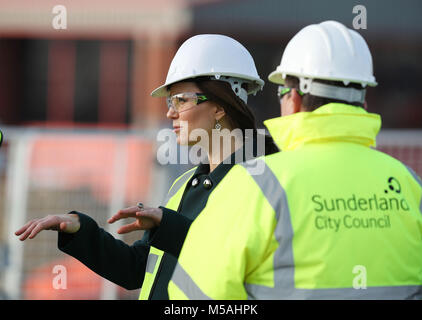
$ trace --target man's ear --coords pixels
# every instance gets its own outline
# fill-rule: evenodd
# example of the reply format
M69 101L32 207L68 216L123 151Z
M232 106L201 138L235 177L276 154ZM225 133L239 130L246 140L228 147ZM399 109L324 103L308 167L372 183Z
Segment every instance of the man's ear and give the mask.
M290 93L291 95L291 112L294 113L300 112L302 109L302 96L298 93L296 89L292 89Z
M365 110L368 110L368 105L366 100L365 99L363 106Z

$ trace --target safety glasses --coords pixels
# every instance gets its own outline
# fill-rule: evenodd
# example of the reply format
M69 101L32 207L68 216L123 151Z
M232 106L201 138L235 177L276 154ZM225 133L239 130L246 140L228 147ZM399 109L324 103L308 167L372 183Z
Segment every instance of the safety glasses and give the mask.
M278 86L278 88L277 95L280 101L280 103L284 95L290 92L291 92L292 88L283 86ZM297 89L296 90L300 96L303 96L304 94L303 92Z
M201 93L197 93L187 92L185 93L181 93L171 96L167 97L167 105L170 110L171 106L176 112L180 112L185 111L196 105L198 105L209 100L208 99L204 94Z

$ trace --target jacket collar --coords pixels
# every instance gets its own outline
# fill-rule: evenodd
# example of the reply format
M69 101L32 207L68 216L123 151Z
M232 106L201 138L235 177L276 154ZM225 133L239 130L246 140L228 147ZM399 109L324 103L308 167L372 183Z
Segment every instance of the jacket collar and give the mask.
M222 162L210 173L210 168L209 163L200 163L196 170L194 174L191 179L192 181L196 177L203 175L207 175L213 181L213 185L217 185L224 177L228 172L238 161L243 162L247 160L245 154L245 144L234 152Z
M367 146L375 146L375 139L381 127L381 117L377 114L369 113L362 108L340 103L328 103L311 112L300 112L287 116L266 120L264 122L275 142L282 151L293 150L307 143L334 141L351 142L361 144Z

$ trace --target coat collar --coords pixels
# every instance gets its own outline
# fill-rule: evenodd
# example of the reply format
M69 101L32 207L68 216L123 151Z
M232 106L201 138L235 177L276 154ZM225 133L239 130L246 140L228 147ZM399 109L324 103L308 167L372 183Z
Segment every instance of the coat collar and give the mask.
M352 142L368 146L375 146L376 137L381 127L381 117L377 114L369 113L362 108L340 103L331 103L322 106L311 112L300 112L287 116L266 120L264 122L275 142L282 151L293 150L307 143L334 141Z

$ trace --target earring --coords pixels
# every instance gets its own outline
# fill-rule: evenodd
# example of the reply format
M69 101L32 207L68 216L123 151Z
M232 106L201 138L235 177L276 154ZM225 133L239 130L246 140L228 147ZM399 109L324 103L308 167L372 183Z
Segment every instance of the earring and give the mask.
M222 127L220 123L219 124L218 120L216 120L215 129L219 131L220 131Z

